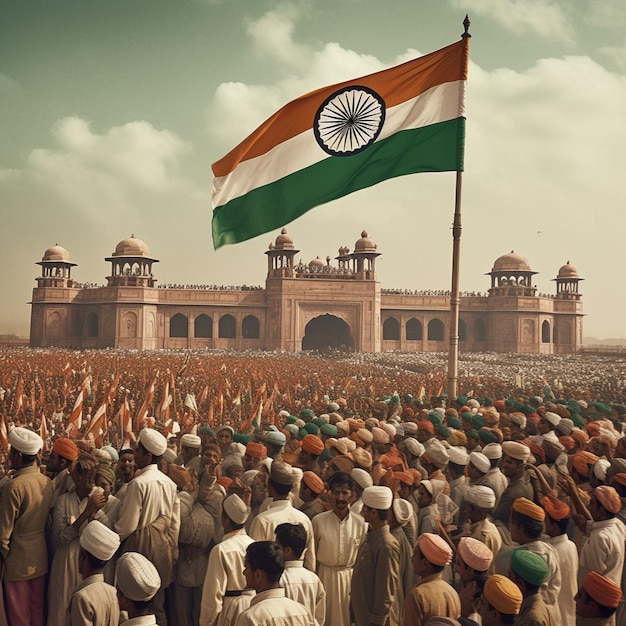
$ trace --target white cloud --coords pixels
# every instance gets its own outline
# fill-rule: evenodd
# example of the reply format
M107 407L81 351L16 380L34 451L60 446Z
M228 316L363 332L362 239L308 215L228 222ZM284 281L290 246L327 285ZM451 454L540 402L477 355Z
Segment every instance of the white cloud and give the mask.
M469 12L471 17L475 15L484 15L491 18L509 31L518 35L523 35L529 32L547 39L554 39L562 41L571 41L573 37L573 28L571 20L564 7L553 0L450 0L451 5Z

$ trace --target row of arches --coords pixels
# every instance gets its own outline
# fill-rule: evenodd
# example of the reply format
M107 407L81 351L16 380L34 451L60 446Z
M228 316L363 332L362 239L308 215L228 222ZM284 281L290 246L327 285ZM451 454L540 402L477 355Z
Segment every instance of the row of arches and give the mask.
M180 312L170 318L169 327L169 338L185 338L189 337L189 318ZM213 338L213 319L209 316L205 314L201 314L194 319L193 326L193 338ZM241 337L245 339L260 339L260 321L256 316L252 315L245 316L241 323ZM220 317L218 321L218 338L237 338L237 322L234 316L226 314Z
M428 322L426 332L426 339L429 341L443 341L446 339L445 334L445 325L440 319L434 318ZM397 341L401 340L401 328L400 321L394 317L388 317L383 324L383 340L393 340ZM404 328L405 339L421 341L424 339L423 325L417 318L411 318L405 323ZM473 325L473 335L475 341L484 342L487 340L487 334L485 322L481 319L476 319ZM459 321L459 341L468 341L468 331L466 322L461 318Z

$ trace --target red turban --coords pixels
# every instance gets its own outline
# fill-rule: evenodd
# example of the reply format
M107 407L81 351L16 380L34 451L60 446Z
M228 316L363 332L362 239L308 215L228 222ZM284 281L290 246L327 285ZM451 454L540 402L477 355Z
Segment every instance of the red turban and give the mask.
M570 507L564 502L553 496L545 496L539 500L539 503L550 517L555 520L562 520L570 516Z

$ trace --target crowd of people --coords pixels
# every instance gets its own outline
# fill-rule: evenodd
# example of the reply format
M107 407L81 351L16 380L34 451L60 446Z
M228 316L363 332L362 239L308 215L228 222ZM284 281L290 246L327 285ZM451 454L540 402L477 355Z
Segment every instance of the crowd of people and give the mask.
M623 361L585 355L461 355L457 397L447 397L445 354L317 355L277 353L71 351L0 348L0 446L4 455L0 480L0 568L3 589L0 624L215 626L288 625L367 626L543 624L618 625L626 623L624 555L626 543L626 412Z

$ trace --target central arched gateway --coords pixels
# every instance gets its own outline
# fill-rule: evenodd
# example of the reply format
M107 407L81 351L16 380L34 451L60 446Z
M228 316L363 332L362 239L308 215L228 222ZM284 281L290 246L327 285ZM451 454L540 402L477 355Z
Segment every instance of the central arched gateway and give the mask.
M351 330L349 325L343 320L333 315L325 314L312 319L305 325L305 332L302 342L302 350L317 350L322 351L332 349L336 349L350 351L354 351L354 341L351 335Z

